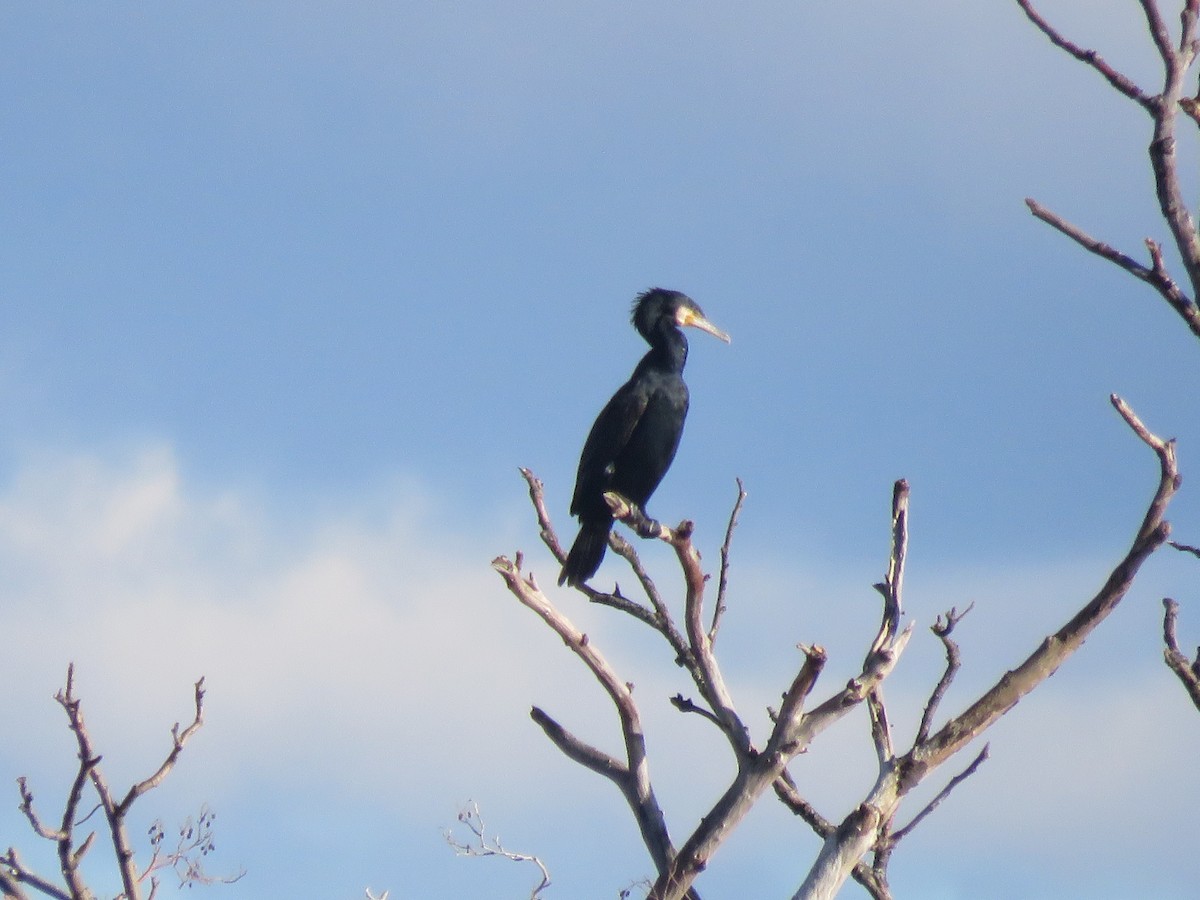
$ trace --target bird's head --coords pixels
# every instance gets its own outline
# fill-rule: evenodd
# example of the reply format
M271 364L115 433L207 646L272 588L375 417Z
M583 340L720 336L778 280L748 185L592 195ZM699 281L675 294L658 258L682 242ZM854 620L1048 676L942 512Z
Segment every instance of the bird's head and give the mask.
M657 328L669 322L677 327L696 327L727 343L731 341L730 336L710 322L696 302L681 292L658 288L653 288L638 295L633 304L632 321L636 329L647 341L651 341L651 336Z

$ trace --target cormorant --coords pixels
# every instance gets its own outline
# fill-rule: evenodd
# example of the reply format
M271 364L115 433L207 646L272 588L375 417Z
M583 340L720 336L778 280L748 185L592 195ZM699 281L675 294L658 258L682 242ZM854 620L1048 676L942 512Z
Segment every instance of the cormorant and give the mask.
M638 295L632 307L632 324L652 348L638 364L628 382L620 388L601 411L588 436L581 455L570 513L578 517L582 526L559 575L558 584L580 585L595 574L604 556L613 519L603 495L606 491L615 491L642 509L664 476L676 454L689 404L688 389L682 377L689 347L680 327L692 325L728 343L731 337L710 323L694 300L679 292L655 287Z

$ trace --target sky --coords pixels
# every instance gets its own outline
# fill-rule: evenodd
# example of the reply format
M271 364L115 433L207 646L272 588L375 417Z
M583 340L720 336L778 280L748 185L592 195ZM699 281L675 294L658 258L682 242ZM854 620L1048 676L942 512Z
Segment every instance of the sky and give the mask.
M1146 157L1149 119L1035 32L1014 4L707 2L212 3L0 5L0 598L5 719L0 764L0 841L52 873L55 857L17 812L16 776L26 775L44 815L60 813L75 754L55 696L69 662L110 782L124 786L151 773L168 749L170 724L191 717L192 683L206 677L206 720L165 785L136 804L134 835L160 817L170 828L208 803L217 813L212 873L247 872L213 898L477 897L527 897L538 876L528 865L455 858L442 834L472 800L507 847L542 857L562 898L613 897L652 873L631 818L611 785L562 758L527 716L536 703L588 741L617 753L620 730L603 694L556 638L504 590L489 561L520 551L551 597L639 690L657 789L677 841L703 816L732 773L719 737L665 702L688 684L645 630L558 588L517 467L536 472L563 540L578 453L593 417L645 350L627 319L632 296L654 284L688 292L733 343L693 336L687 374L693 402L681 451L649 510L667 523L691 517L708 566L714 565L740 476L749 492L733 547L732 589L718 649L732 694L758 737L799 664L796 643L822 643L830 654L818 701L852 675L875 631L893 480L905 476L913 489L906 609L917 631L887 689L899 735L910 737L943 658L927 627L950 606L976 605L958 629L965 665L943 708L958 712L1089 600L1128 545L1157 482L1157 462L1108 405L1119 392L1159 435L1177 437L1185 483L1170 512L1178 540L1200 545L1200 508L1189 483L1200 435L1193 397L1200 347L1154 292L1030 218L1028 195L1140 259L1144 237L1165 240ZM1179 599L1183 646L1200 644L1196 561L1162 553L1149 563L1122 607L1057 674L988 733L992 758L896 850L891 880L899 898L1191 898L1200 873L1189 825L1200 794L1193 763L1200 718L1161 661L1161 597ZM791 896L817 852L817 840L768 798L719 852L697 885L705 897ZM864 712L826 732L791 771L826 818L841 819L871 786L874 758ZM1160 77L1136 2L1045 0L1042 12L1149 87ZM676 606L678 574L666 547L639 548ZM1194 136L1180 136L1188 197L1197 197ZM630 579L610 560L597 583ZM970 759L932 777L925 798Z

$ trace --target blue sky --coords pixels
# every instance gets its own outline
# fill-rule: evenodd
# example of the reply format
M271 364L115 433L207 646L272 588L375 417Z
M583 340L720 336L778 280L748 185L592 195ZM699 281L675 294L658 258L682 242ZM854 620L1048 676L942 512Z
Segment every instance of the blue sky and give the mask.
M736 546L733 604L723 635L730 688L747 714L773 702L796 668L795 642L828 646L827 691L860 660L876 611L870 587L885 565L891 482L907 476L914 492L908 607L920 630L888 689L898 709L918 710L942 657L924 628L949 605L977 604L960 629L966 667L946 709L964 705L1091 596L1140 520L1157 468L1106 402L1117 391L1160 433L1178 436L1185 478L1200 435L1191 394L1200 348L1151 291L1032 220L1021 200L1036 198L1135 256L1145 236L1163 237L1145 157L1147 119L1033 31L1014 4L572 3L225 3L92 7L9 4L0 9L0 284L0 548L10 731L0 746L2 782L27 773L48 807L64 788L74 755L52 698L70 658L114 781L143 776L156 762L170 723L188 714L191 682L209 677L209 720L168 785L138 808L173 823L208 801L218 810L218 866L249 871L220 897L357 897L368 884L393 896L521 896L536 879L510 864L455 860L439 834L470 798L507 843L545 858L560 897L613 896L650 868L612 787L562 760L525 715L536 702L597 743L616 747L616 723L574 659L505 594L487 562L522 547L544 585L553 580L515 468L538 472L563 535L577 454L593 416L644 351L626 318L631 296L652 284L688 291L734 343L694 337L688 372L694 402L680 455L650 509L664 521L693 517L712 561L740 475L750 494ZM1200 873L1188 836L1128 822L1184 823L1199 798L1191 759L1200 719L1160 663L1160 597L1178 596L1186 645L1200 636L1194 565L1155 559L1123 608L1053 680L994 729L991 762L896 853L893 881L900 897L1190 897ZM727 777L720 743L655 699L687 688L646 637L563 591L554 595L639 687L673 833L684 835ZM786 896L796 887L817 845L780 810L763 807L700 882L706 896ZM1134 3L1045 0L1044 13L1130 74L1154 84L1154 60ZM794 770L829 818L843 816L869 783L872 756L863 715L834 728ZM0 811L0 841L37 858L13 792ZM1186 485L1172 516L1179 539L1200 544L1200 512ZM675 573L667 552L645 550L665 585Z

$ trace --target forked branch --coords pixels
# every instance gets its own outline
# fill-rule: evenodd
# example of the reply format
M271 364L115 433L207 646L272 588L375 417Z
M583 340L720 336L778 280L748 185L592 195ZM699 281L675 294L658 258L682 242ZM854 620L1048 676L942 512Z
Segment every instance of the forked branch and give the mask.
M1152 135L1148 150L1161 215L1168 226L1191 285L1190 297L1167 272L1159 242L1149 238L1145 241L1150 257L1150 265L1142 264L1030 199L1025 200L1033 215L1065 234L1085 249L1111 262L1153 287L1170 305L1196 336L1200 337L1200 308L1195 300L1200 292L1200 241L1194 219L1183 194L1178 173L1176 131L1177 111L1181 109L1200 126L1200 92L1194 97L1184 96L1184 85L1195 62L1200 45L1197 40L1197 0L1183 0L1178 40L1173 39L1160 11L1157 0L1140 0L1150 34L1163 66L1163 86L1158 94L1145 90L1105 61L1096 51L1078 46L1055 29L1034 7L1031 0L1015 0L1027 17L1053 44L1098 72L1116 91L1136 103L1152 117Z
M680 711L696 713L717 725L730 744L738 768L732 781L677 853L671 846L661 812L649 788L648 775L638 780L633 773L645 770L645 741L629 688L610 670L586 636L578 632L541 592L533 578L522 575L520 554L515 564L502 557L492 562L512 594L541 617L588 667L613 699L626 738L627 760L621 760L578 739L537 707L531 714L564 755L612 780L625 794L660 873L650 895L655 900L694 897L693 881L746 813L770 786L787 792L794 809L805 807L786 773L786 765L821 732L865 700L893 668L911 634L911 626L901 632L899 591L903 568L907 487L898 483L893 521L894 547L880 628L869 648L861 674L811 712L804 708L826 660L821 647L801 647L804 660L786 693L765 746L756 748L726 686L712 645L720 615L716 610L706 630L704 598L708 579L692 541L693 524L686 521L673 529L645 517L639 508L613 493L605 496L615 517L641 536L662 539L675 549L685 582L683 634L676 630L671 616L647 576L639 576L653 598L652 609L624 610L651 624L666 637L700 693L704 706L677 694L671 701ZM526 470L521 471L530 487L544 542L552 549L559 546L541 499L541 483ZM729 544L745 494L739 482L739 494L726 534L721 557L727 565Z
M907 835L987 758L986 748L904 827L893 826L901 800L944 762L974 740L1061 665L1124 597L1143 562L1168 539L1169 527L1163 517L1180 481L1172 442L1155 437L1119 397L1111 397L1115 410L1159 459L1159 483L1126 555L1116 565L1098 594L1029 657L961 713L935 728L935 716L959 666L957 645L949 635L965 614L953 609L932 628L946 649L947 667L928 700L912 746L902 754L895 749L881 686L896 664L913 632L912 622L903 628L903 589L908 536L908 484L898 480L893 491L891 548L886 575L878 587L883 603L879 628L868 648L860 674L811 709L808 702L825 663L825 653L819 646L801 647L805 658L775 714L766 744L756 748L726 686L712 646L713 631L704 627L704 590L707 583L687 520L674 529L644 518L640 510L614 494L607 497L614 514L640 534L664 540L675 549L686 584L683 634L672 632L685 644L676 657L692 675L704 706L677 694L671 701L680 711L697 713L720 728L733 750L738 769L728 786L677 852L669 840L662 811L650 789L644 736L630 685L618 678L584 634L572 626L520 567L502 557L492 563L518 600L536 612L590 669L614 701L627 747L624 761L581 741L538 708L532 716L565 755L614 781L628 800L659 873L650 900L694 897L693 881L768 787L822 837L824 847L794 898L833 898L851 874L878 900L888 900L887 862L898 841ZM839 824L826 820L802 798L785 768L822 731L864 702L870 712L879 765L877 781L857 808ZM668 636L671 617L660 599L648 612L655 627ZM541 519L549 547L556 544L546 519ZM872 866L862 861L873 850Z
M519 553L516 562L498 556L491 565L500 574L509 590L521 603L538 615L588 668L610 697L618 714L625 746L626 758L624 762L581 741L535 706L530 714L560 750L574 760L607 777L620 789L636 818L644 841L658 870L665 871L675 855L663 814L651 785L644 733L640 713L634 700L632 685L623 681L586 635L561 613L540 589L532 575L524 576L520 570L521 558Z
M907 537L907 484L898 481L893 500L893 550L886 579L885 602L880 628L868 651L861 674L810 713L804 706L825 663L825 653L821 647L801 647L806 659L785 695L764 749L753 748L720 678L708 634L702 630L702 600L705 581L698 556L691 544L691 522L684 522L676 530L662 529L659 536L675 546L688 588L685 612L689 642L708 684L720 688L715 696L703 684L699 685L714 708L716 720L730 740L740 765L734 779L683 846L667 874L660 877L649 897L653 900L670 900L683 896L715 852L768 787L776 784L776 791L795 797L794 787L786 775L786 765L820 733L874 693L893 668L911 635L911 626L900 632L901 610L900 597ZM640 531L649 530L635 519L641 513L631 504L620 505L615 497L610 505L618 518L634 518L631 526Z
M24 897L20 885L26 885L49 897L74 900L90 900L94 896L80 872L80 863L93 845L97 833L91 831L80 841L75 830L92 815L79 815L85 790L90 783L99 801L98 808L103 810L123 888L123 900L139 900L146 877L167 860L178 871L179 864L187 864L182 883L210 883L215 880L232 881L238 878L217 879L207 876L199 865L190 859L186 851L176 854L161 854L157 842L147 872L139 873L126 825L129 811L137 799L160 784L174 767L186 743L201 727L203 720L203 678L194 685L194 717L187 727L181 729L178 723L172 728L172 748L153 775L132 786L119 802L115 800L100 767L101 756L96 752L83 714L82 703L75 693L74 668L72 663L68 668L65 686L54 697L67 715L69 729L75 738L78 749L78 766L65 800L62 818L57 828L49 827L35 809L33 794L24 777L18 779L21 809L36 834L55 843L65 890L27 868L15 849L11 848L0 858L0 888L7 896ZM202 813L202 827L206 829L211 820L211 813ZM210 841L194 848L206 855ZM150 897L155 895L157 882L151 877Z
M956 669L956 650L948 640L949 631L960 616L951 613L941 635L947 648L947 673L935 689L911 750L891 760L882 753L879 777L862 804L827 835L818 862L794 896L794 900L831 900L870 849L877 851L873 879L860 878L875 897L887 897L886 862L895 841L910 831L924 816L920 814L905 828L893 833L891 826L902 799L945 761L983 733L1027 694L1041 684L1070 656L1123 599L1144 561L1166 542L1170 529L1163 516L1180 482L1173 441L1162 440L1148 430L1126 403L1114 395L1112 405L1139 439L1155 453L1159 462L1158 484L1128 551L1113 569L1101 590L1054 634L1046 638L1032 654L960 714L931 734L933 713L944 692L942 686ZM961 775L951 780L940 799L977 768L987 754L982 754Z
M1133 431L1158 456L1160 473L1157 487L1129 549L1113 570L1098 593L1054 634L1050 636L1020 665L1003 676L1000 681L961 714L948 722L911 754L910 778L941 762L962 748L1047 678L1072 654L1124 598L1142 564L1167 541L1171 528L1163 516L1180 483L1174 441L1164 440L1151 433L1123 400L1114 394L1111 398L1114 407Z

